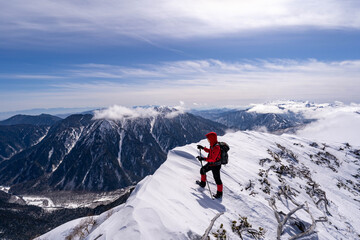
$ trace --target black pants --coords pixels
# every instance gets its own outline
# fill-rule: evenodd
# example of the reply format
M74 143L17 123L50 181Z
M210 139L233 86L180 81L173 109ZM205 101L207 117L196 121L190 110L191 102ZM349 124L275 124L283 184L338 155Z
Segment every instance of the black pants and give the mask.
M213 174L213 176L217 185L221 185L222 183L220 176L220 173L221 165L215 166L210 166L210 163L205 164L200 170L200 174L202 175L206 175L207 172L211 170Z

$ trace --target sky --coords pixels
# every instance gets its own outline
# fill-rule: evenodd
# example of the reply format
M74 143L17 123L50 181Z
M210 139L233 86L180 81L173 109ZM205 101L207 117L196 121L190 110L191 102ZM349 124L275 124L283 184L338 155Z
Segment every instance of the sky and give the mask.
M0 112L14 111L37 108L98 108L112 106L169 105L174 106L183 103L189 108L200 108L224 106L238 106L281 99L304 100L319 102L341 101L347 103L360 103L360 25L360 2L356 0L321 0L317 1L301 0L255 0L251 1L215 0L182 1L164 0L145 0L131 1L113 0L93 1L13 0L0 2L0 9L6 9L0 13Z

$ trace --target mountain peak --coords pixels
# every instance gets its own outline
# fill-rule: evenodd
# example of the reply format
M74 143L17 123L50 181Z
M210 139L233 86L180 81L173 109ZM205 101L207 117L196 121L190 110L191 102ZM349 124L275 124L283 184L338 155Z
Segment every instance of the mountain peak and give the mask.
M12 125L27 124L39 126L43 125L46 126L50 126L57 122L61 120L61 118L52 115L46 114L42 113L44 114L36 115L25 115L19 114L2 121L0 121L0 125Z

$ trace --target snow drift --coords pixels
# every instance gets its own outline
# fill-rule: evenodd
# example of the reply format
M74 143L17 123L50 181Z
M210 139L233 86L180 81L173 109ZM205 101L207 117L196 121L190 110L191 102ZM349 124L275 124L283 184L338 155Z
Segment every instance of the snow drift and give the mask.
M260 132L238 132L226 134L218 140L228 142L231 148L229 152L229 164L221 169L224 188L224 196L222 200L212 200L207 189L201 189L193 183L199 178L200 163L194 158L199 154L194 143L170 151L166 162L151 176L147 177L140 182L126 203L98 216L73 220L49 232L37 239L79 239L81 236L88 240L131 239L200 239L216 214L224 212L216 221L209 235L212 239L216 239L212 233L220 229L222 223L228 239L241 239L232 230L233 221L239 221L239 216L246 217L253 229L264 228L264 239L276 239L278 224L275 213L283 220L285 215L297 208L297 204L303 207L294 213L280 230L282 239L287 239L306 230L313 226L316 230L307 235L306 239L358 239L360 222L359 197L360 158L359 147L344 144L322 143L291 135L278 136ZM212 191L217 188L209 172L208 177ZM246 230L243 234L244 239L252 239ZM207 145L205 140L199 144Z

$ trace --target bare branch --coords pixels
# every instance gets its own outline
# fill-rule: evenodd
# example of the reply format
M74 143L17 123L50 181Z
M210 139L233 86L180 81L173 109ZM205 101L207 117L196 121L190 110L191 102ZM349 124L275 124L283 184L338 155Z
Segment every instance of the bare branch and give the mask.
M304 204L298 206L292 210L287 214L286 215L281 223L282 225L282 226L286 224L287 221L290 217L292 215L297 211L304 208Z
M279 223L281 222L279 213L278 213L275 203L275 199L273 198L272 198L268 199L268 201L270 206L274 211L275 216L278 223Z
M282 194L286 197L284 198L290 199L293 204L297 206L301 205L300 204L296 202L294 198L290 195L292 194L290 186L288 185L282 184L284 185L280 186L280 192L277 194L281 195Z
M204 234L201 239L202 240L206 240L215 222L224 212L220 212L222 213L218 213L211 221L209 226L206 230Z
M275 216L278 223L277 232L277 240L281 240L281 235L283 231L283 228L286 223L291 216L292 215L297 211L301 209L303 209L310 215L312 222L311 226L305 231L303 233L293 236L288 240L291 240L296 239L308 234L312 233L315 229L316 225L316 222L312 215L306 202L303 204L299 205L288 213L287 213L282 221L281 220L279 212L278 213L275 203L275 199L271 197L268 201L270 206L274 211Z
M313 233L316 227L316 222L311 213L307 204L307 202L305 202L306 207L303 209L310 215L312 222L312 223L310 227L305 231L304 232L294 236L288 239L291 240L297 239L299 238L312 233L312 231Z

